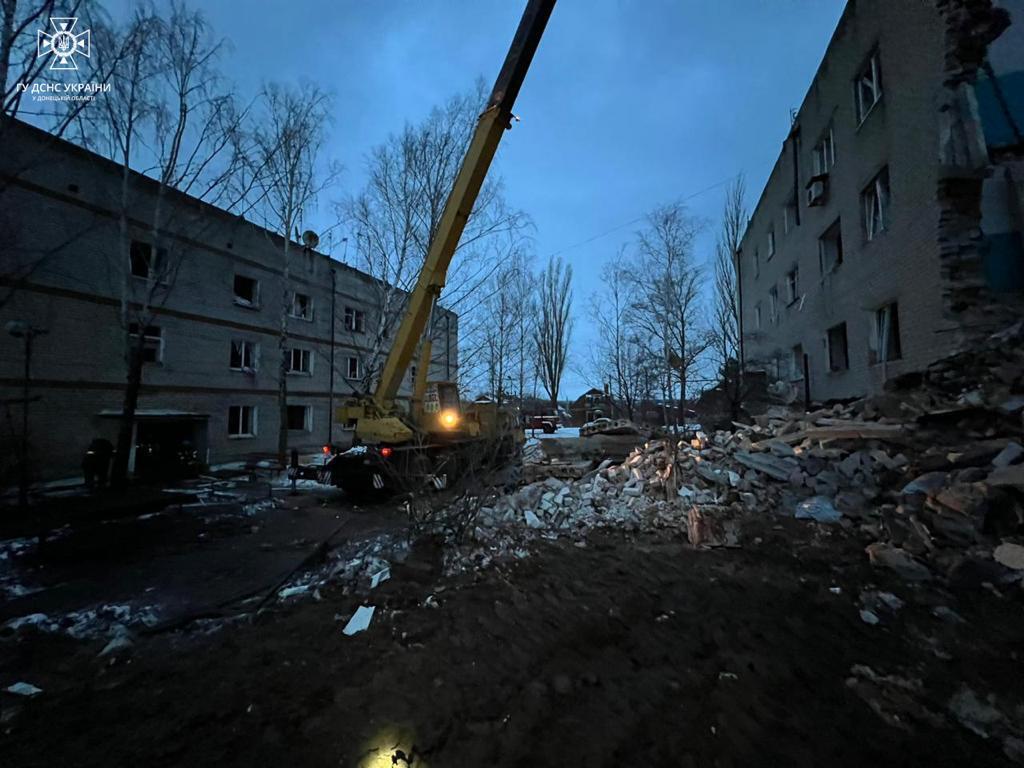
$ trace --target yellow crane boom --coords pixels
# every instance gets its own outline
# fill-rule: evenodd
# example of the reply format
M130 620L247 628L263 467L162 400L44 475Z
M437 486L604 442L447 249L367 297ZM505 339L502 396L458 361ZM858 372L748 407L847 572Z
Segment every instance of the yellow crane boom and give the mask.
M431 311L445 284L446 275L462 234L499 144L503 131L510 127L513 106L556 0L529 0L510 48L484 111L480 116L471 141L442 214L438 228L430 244L426 258L386 361L372 399L375 406L382 413L392 412L396 395L430 317Z

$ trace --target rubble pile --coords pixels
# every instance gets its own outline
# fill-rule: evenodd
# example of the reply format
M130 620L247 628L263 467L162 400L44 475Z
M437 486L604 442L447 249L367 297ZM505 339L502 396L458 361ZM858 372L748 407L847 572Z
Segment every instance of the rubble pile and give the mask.
M874 541L866 550L871 562L917 580L968 572L989 583L1020 581L1024 557L1024 451L1021 428L1024 399L1024 324L1020 324L969 350L937 362L923 373L896 379L891 390L877 396L804 413L778 407L733 430L702 434L689 441L651 440L635 448L621 464L607 460L575 481L551 477L482 503L471 534L472 546L462 547L454 560L479 567L505 555L524 556L529 538L561 535L578 536L591 528L611 526L633 531L670 528L685 532L692 544L705 547L738 545L741 519L751 514L782 514L855 529Z

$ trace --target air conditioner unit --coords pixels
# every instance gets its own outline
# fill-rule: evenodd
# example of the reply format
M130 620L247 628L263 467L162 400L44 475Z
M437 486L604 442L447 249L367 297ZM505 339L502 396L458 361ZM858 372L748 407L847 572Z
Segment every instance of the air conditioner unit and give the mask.
M827 189L827 182L828 178L827 174L822 174L812 178L807 185L807 205L810 207L823 205L825 201Z

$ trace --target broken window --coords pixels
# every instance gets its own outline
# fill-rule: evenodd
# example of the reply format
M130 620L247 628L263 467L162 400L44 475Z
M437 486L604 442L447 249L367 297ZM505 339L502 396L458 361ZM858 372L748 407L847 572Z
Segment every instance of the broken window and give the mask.
M759 252L756 246L753 251L753 258L754 276L755 278L759 277L760 271L760 267Z
M347 330L358 333L365 333L365 313L352 307L345 307L344 314L344 326Z
M312 410L310 406L302 405L287 405L287 428L291 431L311 431L312 427Z
M769 229L767 239L767 260L770 260L774 256L775 252L775 238L774 227Z
M313 320L313 301L310 296L295 292L292 297L292 306L290 314L293 317L306 320Z
M759 301L755 306L755 330L760 331L762 328L762 306Z
M858 75L854 83L856 108L858 123L863 121L881 97L882 93L881 71L879 61L878 52L874 51Z
M819 239L819 262L822 276L834 271L843 261L843 251L840 222L838 219Z
M791 354L791 380L796 381L802 381L804 378L804 355L801 343L792 347Z
M786 297L787 305L791 305L798 299L798 267L794 266L786 275Z
M417 372L417 367L414 363L410 367L410 380L415 383Z
M778 286L773 286L770 290L769 294L770 300L770 320L772 324L777 324L779 319L778 292Z
M791 230L797 226L797 200L795 196L788 201L784 207L784 214L783 218L784 226L784 234L788 234Z
M288 373L299 374L311 374L311 364L312 358L311 351L307 349L293 348L287 352L286 364Z
M362 368L360 359L355 356L348 356L346 359L346 378L352 380L357 380L362 378Z
M161 327L153 325L146 325L142 333L142 358L144 363L162 363L163 349L163 340ZM139 341L139 323L130 323L129 328L130 342L135 348Z
M819 141L814 147L812 151L813 155L813 165L814 175L816 176L828 173L835 163L835 156L834 133L831 124L824 133Z
M228 437L235 438L254 437L256 434L256 410L254 406L230 406L228 417Z
M849 366L846 323L844 322L830 328L827 333L827 346L829 370L835 372L847 370Z
M132 276L149 280L164 282L167 257L166 249L158 248L154 257L154 250L151 244L134 240L130 243L130 269Z
M881 171L862 193L862 198L865 232L868 240L872 239L888 227L889 205L889 180L887 167Z
M899 325L898 304L894 302L880 308L873 313L873 325L869 350L869 359L872 364L898 360L902 357Z
M248 372L255 371L256 367L257 351L257 346L254 342L243 340L234 340L231 342L230 365L230 369Z
M234 275L234 301L237 305L249 307L258 307L259 303L259 282L255 279L240 275Z

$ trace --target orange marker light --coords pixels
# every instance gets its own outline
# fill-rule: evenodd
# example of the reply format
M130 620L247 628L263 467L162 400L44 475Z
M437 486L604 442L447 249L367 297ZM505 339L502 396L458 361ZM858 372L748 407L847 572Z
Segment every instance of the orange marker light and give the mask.
M380 449L380 455L385 458L391 457L393 449L390 447L384 447Z

